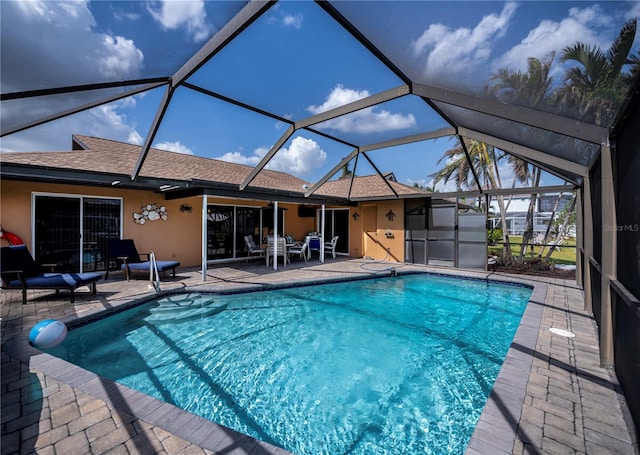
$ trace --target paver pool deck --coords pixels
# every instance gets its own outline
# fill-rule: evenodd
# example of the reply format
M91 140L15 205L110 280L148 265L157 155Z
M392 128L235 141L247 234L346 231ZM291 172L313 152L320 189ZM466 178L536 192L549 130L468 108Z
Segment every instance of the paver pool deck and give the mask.
M177 278L168 277L161 282L162 293L189 290L216 291L324 281L356 277L389 275L391 266L399 273L421 271L523 282L535 286L530 302L466 452L470 455L533 454L601 454L638 455L638 441L614 372L600 367L596 327L593 317L585 311L583 293L573 281L525 276L516 276L394 263L377 263L361 259L331 259L324 262L294 263L275 272L265 267L262 261L211 266L203 283L200 270L179 268ZM68 295L29 291L27 305L22 304L20 291L2 291L1 304L1 408L1 454L211 454L288 454L284 450L245 436L88 372L30 347L28 343L28 332L39 320L58 319L70 325L145 298L157 296L144 278L125 281L121 273L112 273L109 278L98 283L98 294L78 291L75 304L70 304ZM549 331L553 327L572 332L576 337L565 337Z

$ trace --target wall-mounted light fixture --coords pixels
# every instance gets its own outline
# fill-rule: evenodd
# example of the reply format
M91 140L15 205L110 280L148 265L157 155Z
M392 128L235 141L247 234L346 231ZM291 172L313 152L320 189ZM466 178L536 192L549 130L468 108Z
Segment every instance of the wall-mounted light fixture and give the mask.
M354 221L357 221L358 220L360 215L356 212L354 211L353 215L352 213L352 219L353 217Z
M185 213L191 213L192 211L192 206L189 204L184 204L180 205L179 211Z

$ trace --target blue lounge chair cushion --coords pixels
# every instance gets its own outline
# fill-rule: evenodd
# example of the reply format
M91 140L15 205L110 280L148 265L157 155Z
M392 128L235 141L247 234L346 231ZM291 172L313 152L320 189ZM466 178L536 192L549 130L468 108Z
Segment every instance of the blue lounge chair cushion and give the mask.
M172 270L178 267L181 264L177 261L156 260L157 266L159 272L163 272L168 270ZM150 261L145 261L141 262L137 262L128 264L130 270L143 271L148 271L150 267ZM123 271L126 269L126 265L123 263L121 267Z
M133 239L111 239L109 242L109 248L110 260L114 260L120 265L120 269L126 272L127 281L129 280L131 271L150 271L150 253L139 253L136 247ZM164 272L169 270L173 270L173 276L175 276L175 269L181 264L178 261L156 260L158 272ZM141 259L141 255L146 256L146 260ZM107 278L109 270L107 270Z
M0 271L3 287L7 289L22 289L23 303L26 303L27 289L52 289L56 290L66 289L71 291L71 303L74 303L74 292L76 288L90 284L92 294L96 293L96 282L102 278L102 274L98 272L78 273L45 273L41 267L32 257L25 245L2 247L1 252Z
M101 272L88 272L86 273L48 273L23 279L27 288L38 289L73 289L90 284L102 278ZM12 279L5 286L9 288L22 288L22 281L18 279Z

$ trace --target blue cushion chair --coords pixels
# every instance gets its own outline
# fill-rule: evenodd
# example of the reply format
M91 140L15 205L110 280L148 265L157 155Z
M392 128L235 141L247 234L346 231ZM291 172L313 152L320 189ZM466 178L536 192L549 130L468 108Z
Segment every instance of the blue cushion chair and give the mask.
M130 280L131 271L149 272L151 264L150 261L150 253L139 253L134 243L133 239L111 239L109 242L109 260L108 264L113 261L120 265L120 269L125 271L127 280ZM172 270L174 278L176 274L175 269L181 264L177 261L156 260L158 273ZM145 261L141 258L141 254L147 257ZM109 267L107 267L106 277L108 277L109 271Z
M47 273L33 258L25 245L3 246L0 252L0 274L2 281L2 288L7 289L21 289L23 305L27 300L27 289L49 290L55 290L57 294L60 289L70 290L71 303L75 303L75 289L84 286L89 286L92 294L96 294L96 282L102 278L102 274L98 272L78 273Z
M312 253L318 253L319 256L322 252L322 247L320 237L309 235L309 237L308 258L311 259Z

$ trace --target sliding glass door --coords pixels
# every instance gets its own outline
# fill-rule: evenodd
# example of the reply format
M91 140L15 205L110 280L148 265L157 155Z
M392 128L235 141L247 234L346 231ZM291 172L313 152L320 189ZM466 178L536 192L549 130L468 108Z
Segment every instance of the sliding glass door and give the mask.
M349 254L349 209L325 209L324 237L326 242L330 241L334 236L338 236L338 241L336 245L336 253ZM318 220L321 219L320 211L317 212Z
M109 238L121 238L121 199L76 196L35 194L33 198L34 256L38 263L50 265L57 271L74 272L82 272L106 269L106 264L108 242Z

